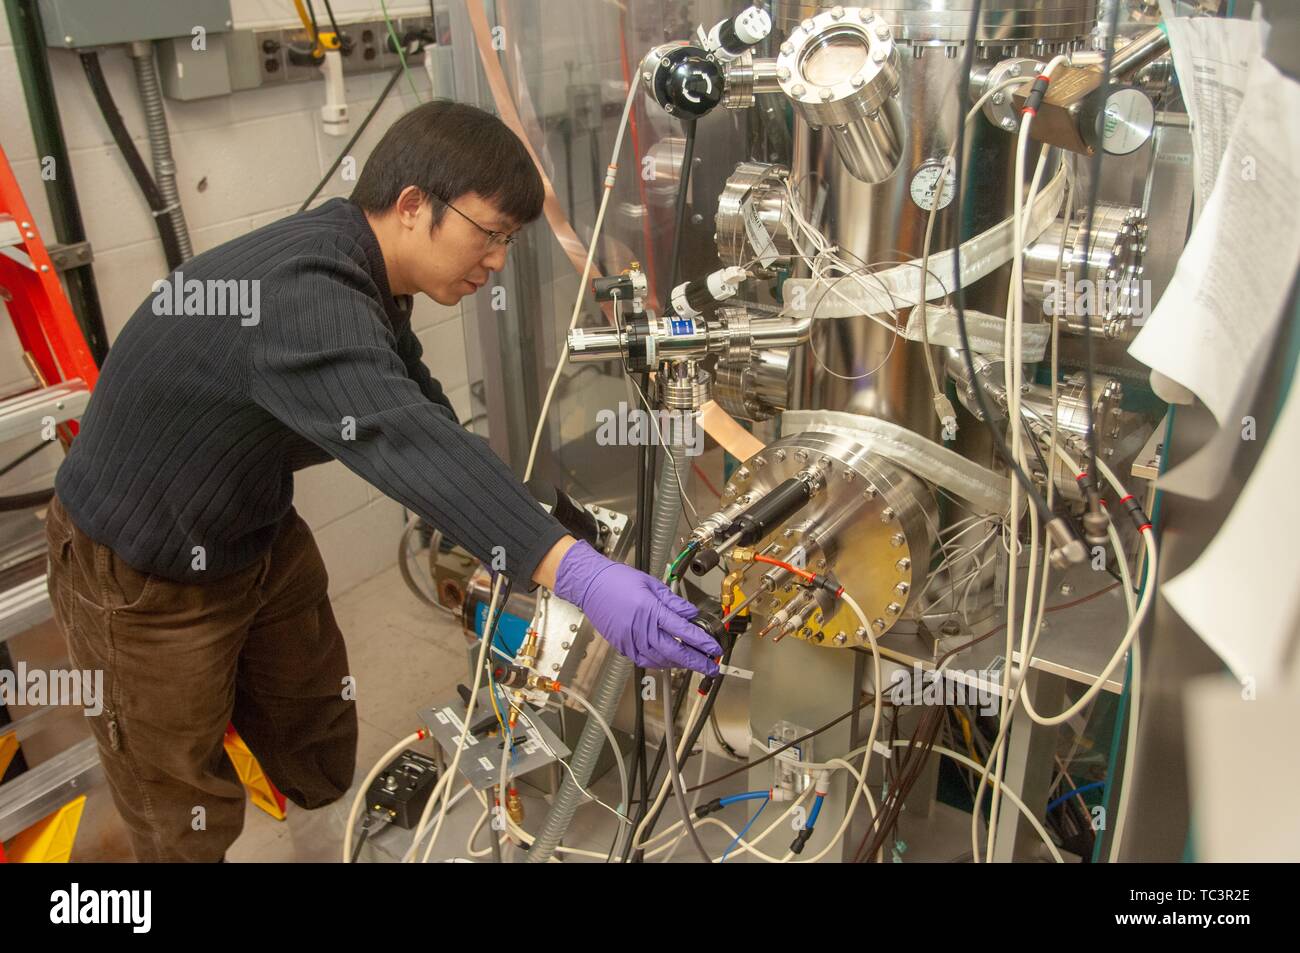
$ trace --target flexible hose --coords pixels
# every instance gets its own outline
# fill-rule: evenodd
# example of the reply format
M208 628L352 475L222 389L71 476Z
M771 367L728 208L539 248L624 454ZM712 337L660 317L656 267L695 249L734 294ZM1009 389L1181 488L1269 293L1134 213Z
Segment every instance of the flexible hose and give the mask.
M578 786L587 787L606 740L598 719L589 717L576 744L570 762L571 774L566 776L526 858L525 863L544 863L548 861L569 829L578 806L586 801ZM650 567L666 566L674 542L683 504L678 483L690 472L686 453L679 451L665 455L657 482L650 549ZM592 706L607 721L612 722L634 664L620 653L611 652L590 699ZM681 432L678 428L679 421L670 419L663 437L667 448L677 450L674 444ZM664 698L663 704L670 705L670 699Z
M80 58L90 88L107 126L121 154L152 212L162 245L167 267L174 271L183 261L171 218L165 212L167 204L139 154L122 119L103 73L98 54L94 50L81 53Z
M161 90L154 66L151 44L138 41L130 44L130 53L134 67L139 94L145 117L157 187L163 199L165 212L170 218L182 261L192 257L193 252L175 178L176 167L173 157Z

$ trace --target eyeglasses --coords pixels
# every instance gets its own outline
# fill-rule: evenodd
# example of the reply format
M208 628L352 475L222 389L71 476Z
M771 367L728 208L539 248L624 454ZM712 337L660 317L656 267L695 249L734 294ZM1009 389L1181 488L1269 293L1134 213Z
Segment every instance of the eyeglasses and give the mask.
M430 192L431 197L436 199L463 218L486 236L489 245L493 247L502 247L509 248L517 241L518 235L510 235L487 229L462 212L453 205Z

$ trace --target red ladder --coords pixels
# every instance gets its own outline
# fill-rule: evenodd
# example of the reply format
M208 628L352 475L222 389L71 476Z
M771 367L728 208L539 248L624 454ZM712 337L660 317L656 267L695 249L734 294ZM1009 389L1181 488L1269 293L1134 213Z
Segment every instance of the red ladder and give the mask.
M75 419L82 414L99 372L4 151L0 146L0 296L9 311L27 362L39 388L0 401L0 441L44 432L52 417L66 446L76 429ZM99 765L93 739L87 739L50 761L5 784L29 788L33 801L54 807L76 794L81 784L98 775ZM0 595L0 641L51 617L45 576L40 576ZM262 774L252 753L236 767L259 807L278 819L284 819L284 797ZM12 833L24 815L23 796L1 799L8 807L0 811L0 842ZM25 820L35 821L29 805Z
M39 434L53 436L51 422L65 444L75 432L75 419L82 414L99 372L4 151L0 147L0 295L10 315L36 388L0 401L0 442ZM99 776L100 768L93 738L88 738L6 782L0 801L0 841L7 840L75 801ZM0 642L48 619L52 614L43 570L38 568L15 587L0 593ZM20 743L33 714L0 729ZM75 823L66 840L75 836Z
M94 386L99 372L61 285L53 264L15 178L6 155L0 146L0 288L24 351L28 355L44 387L81 381L87 391Z

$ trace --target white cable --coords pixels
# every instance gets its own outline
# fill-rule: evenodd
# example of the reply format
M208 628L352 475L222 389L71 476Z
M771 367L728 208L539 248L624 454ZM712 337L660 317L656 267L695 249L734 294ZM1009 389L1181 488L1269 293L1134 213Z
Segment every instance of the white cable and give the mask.
M786 822L808 796L814 793L811 785L789 802L784 812L774 820L759 834L747 841L737 840L736 846L731 849L728 856L734 856L737 852L750 853L767 862L776 863L782 862L782 858L773 857L755 847ZM697 822L697 827L709 825L720 827L736 839L737 833L734 829L718 818L707 817ZM670 834L677 828L684 825L679 820L646 842L652 843ZM646 857L668 850L671 845L665 844L655 850L646 852ZM721 858L714 858L713 863L721 863Z
M573 689L560 685L560 691L567 697L571 698L596 719L614 753L620 779L622 795L621 810L611 807L578 782L570 767L547 743L525 709L515 706L507 697L507 706L521 715L526 721L541 745L568 773L581 793L589 800L615 815L624 824L629 823L626 814L630 797L628 774L624 757L607 720L600 715L585 697ZM491 649L516 665L515 658L494 645ZM537 671L529 667L529 671Z
M1116 818L1108 858L1110 863L1117 863L1125 831L1134 768L1137 758L1141 686L1140 641L1135 637L1130 650L1131 666L1130 681L1129 718L1123 768L1121 774L1118 800L1115 810Z
M633 850L640 850L645 846L641 841L645 828L661 809L672 778L666 775L662 782L653 804L637 827L633 839ZM684 723L687 726L693 725L705 697L696 692L692 706ZM678 741L677 752L677 757L679 764L684 754L686 745L690 731L683 731L682 738ZM662 704L671 706L672 698L664 698Z
M1111 863L1118 862L1121 846L1126 828L1126 821L1133 773L1135 769L1139 732L1139 720L1141 700L1141 683L1140 638L1136 634L1130 648L1131 671L1129 681L1130 694L1129 705L1130 709L1123 768L1121 774L1115 821L1108 858ZM1129 617L1134 617L1135 607L1132 580L1128 570L1127 560L1121 549L1119 537L1112 522L1108 527L1108 534L1116 554ZM1148 575L1149 584L1154 584Z
M699 767L697 778L696 790L691 801L690 808L692 812L696 810L703 793L702 788L705 779L708 753L707 745L702 745L700 750ZM673 841L672 848L661 863L670 863L679 846L687 839L684 830L681 835Z
M509 817L508 813L503 812L502 816L505 820L506 826L505 834L509 834L526 846L530 846L536 838ZM602 853L574 848L560 846L555 849L559 853L604 860L607 855ZM471 835L471 841L484 822L488 819L490 811L486 797L483 792L475 792L485 809ZM470 854L476 857L486 856L491 851L490 847L478 850L468 849Z
M553 398L568 357L567 340L568 333L576 327L589 278L604 219L616 177L619 157L630 113L639 87L635 81L630 85L614 143L611 159L604 182L604 188L583 272L579 284L570 322L562 340L558 362L540 409L527 463L522 480L526 483L532 476L541 437Z
M342 863L348 863L351 859L353 838L356 820L361 811L365 796L370 786L387 765L399 754L409 746L425 737L427 733L423 729L410 734L395 744L383 754L363 780L354 799L347 821L342 846Z
M1064 859L1042 824L1013 790L1008 788L1002 793L1025 817L1042 840L1057 863L1064 863ZM978 771L980 766L976 761L952 749L937 744L932 747L932 751ZM751 842L740 840L732 852L743 851L753 854L766 861L774 863L782 862L785 858L776 858L765 854L752 846L758 839ZM735 838L738 832L721 820L710 817L700 821L699 826L711 825L719 827ZM867 749L863 747L847 753L840 759L832 759L827 765L837 766L835 762L842 762ZM798 803L797 799L786 812L763 833L764 837L791 812ZM904 747L912 742L908 739L898 739L892 743L894 747ZM678 822L655 837L651 842L673 831L682 822ZM668 844L647 852L647 858L668 848ZM856 774L849 765L845 764L850 772ZM813 862L813 858L797 863Z
M1064 863L1064 858L1035 814L1025 804L1010 786L1002 786L1000 782L992 782L997 786L1002 787L1002 796L1010 800L1027 820L1042 840L1057 863ZM973 769L979 769L980 765L968 757L952 749L935 744L932 748L933 751L950 758ZM900 739L892 743L896 746L909 744L909 739Z
M587 699L574 690L561 685L560 689L562 693L578 702L599 724L614 754L620 781L622 802L618 809L611 807L580 784L567 762L563 761L545 741L528 715L521 711L521 715L527 719L535 734L549 753L569 772L570 776L582 794L615 816L623 826L631 824L626 814L630 799L629 776L621 750L607 720L600 715Z
M1056 716L1043 716L1035 710L1027 695L1023 696L1026 713L1038 724L1046 726L1060 725L1074 717L1102 690L1105 683L1128 651L1144 621L1153 599L1155 574L1157 567L1157 554L1152 531L1148 526L1141 534L1147 550L1147 580L1133 616L1130 620L1124 635L1114 653L1104 668L1075 703ZM1128 495L1109 468L1099 459L1098 467L1122 497ZM1062 448L1056 447L1056 451L1076 473L1077 468ZM1029 659L1024 659L1024 666L1028 665Z
M452 761L438 782L423 811L412 844L412 848L404 858L405 862L414 858L414 848L423 835L441 788L443 802L422 862L427 862L443 825L449 806L446 792L450 790L449 779L455 777L469 735L486 660L493 627L498 611L503 611L502 598L505 581L505 574L498 574L494 583L478 655L476 660L474 678L461 732Z
M840 598L858 618L861 633L867 637L872 652L873 670L873 716L871 726L865 744L866 753L864 757L861 776L857 787L845 813L839 836L844 832L865 786L865 782L879 729L883 706L884 684L882 676L880 650L870 623L860 606L853 597L846 592L841 592ZM872 814L874 820L875 812L873 803Z
M1008 423L1012 464L1028 471L1021 420L1021 384L1023 376L1023 265L1027 225L1025 209L1032 208L1037 196L1050 148L1042 146L1027 196L1022 193L1030 129L1035 113L1024 111L1017 141L1014 196L1012 272L1004 334L1004 377L1008 403ZM1027 660L1033 619L1032 611L1038 570L1039 520L1037 508L1030 506L1030 549L1019 643L1021 658ZM1008 607L1003 692L999 700L999 717L1009 723L1015 712L1014 706L1006 704L1011 694L1012 646L1015 633L1015 593L1018 581L1016 552L1020 548L1015 545L1008 575ZM999 784L993 789L987 840L987 859L991 861L995 845L1001 795L1004 788ZM1017 540L1021 489L1014 473L1010 477L1011 515L1009 519L1013 542ZM1067 58L1059 54L1044 66L1038 77L1049 79L1055 68ZM994 770L999 782L1003 779L1006 759L1004 748L999 747ZM977 820L972 818L972 830L977 829Z

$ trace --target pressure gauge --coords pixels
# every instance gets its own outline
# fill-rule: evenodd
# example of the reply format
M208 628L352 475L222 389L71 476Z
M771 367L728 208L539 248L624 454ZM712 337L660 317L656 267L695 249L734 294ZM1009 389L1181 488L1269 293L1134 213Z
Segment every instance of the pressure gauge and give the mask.
M954 195L954 169L950 165L940 186L940 175L944 162L926 162L916 170L910 182L910 192L913 202L924 211L929 212L934 206L936 193L938 197L938 209L942 210L950 204Z

